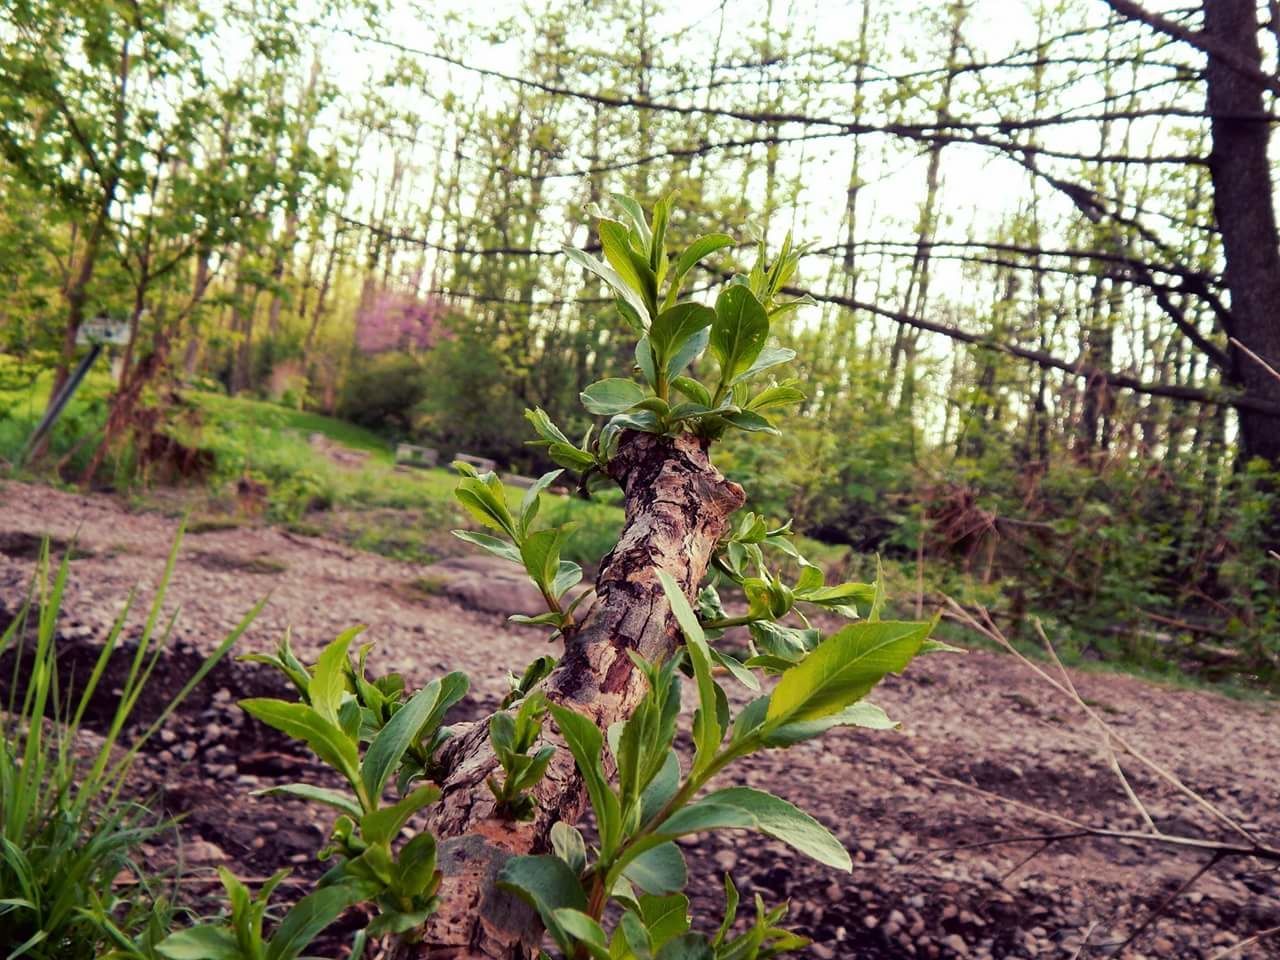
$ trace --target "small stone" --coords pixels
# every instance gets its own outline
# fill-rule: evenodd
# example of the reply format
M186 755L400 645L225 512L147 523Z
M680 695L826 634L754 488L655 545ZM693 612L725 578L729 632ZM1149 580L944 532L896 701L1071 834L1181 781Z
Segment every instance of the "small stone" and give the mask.
M814 943L809 946L809 951L814 957L821 958L821 960L832 960L836 955L833 948L825 944L818 943Z
M1174 955L1175 946L1172 941L1165 937L1156 937L1152 943L1152 948L1158 957L1168 957Z
M198 839L183 846L182 855L186 862L193 864L210 864L227 862L229 858L223 850L216 845L206 840Z
M730 850L719 850L714 856L714 861L718 869L723 872L731 872L737 864L738 860L737 854Z
M953 934L948 936L941 941L942 945L951 950L959 956L969 956L969 951L968 946L962 938L957 934Z

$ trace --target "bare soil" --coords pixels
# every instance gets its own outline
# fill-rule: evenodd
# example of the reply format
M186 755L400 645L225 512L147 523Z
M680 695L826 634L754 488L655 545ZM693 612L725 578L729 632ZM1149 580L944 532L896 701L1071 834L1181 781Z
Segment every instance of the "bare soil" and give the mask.
M745 893L791 902L791 922L814 941L808 955L816 958L977 957L1107 957L1207 859L1149 844L1079 839L1044 841L1064 829L1033 809L1065 814L1094 825L1126 829L1141 826L1084 716L1007 655L973 653L926 658L876 691L875 700L904 725L896 732L841 731L789 751L752 757L725 780L766 788L797 802L835 830L855 854L852 875L821 868L758 836L728 832L687 845L696 915L712 923L722 909L721 875L728 870ZM455 719L477 718L493 708L506 689L505 674L549 649L542 635L450 594L433 571L274 528L247 526L187 533L168 599L180 615L148 709L152 714L259 598L270 598L242 639L239 652L270 650L287 628L304 660L350 624L366 624L373 671L400 670L416 685L454 668L472 676L472 691ZM324 783L324 774L298 747L251 721L234 705L238 698L283 690L267 668L227 661L214 672L143 755L140 778L168 812L185 815L176 837L198 893L217 864L254 879L291 865L298 884L320 872L313 858L329 827L329 816L305 805L253 796L251 792L296 779ZM1081 694L1129 740L1263 838L1280 842L1280 709L1275 702L1240 702L1209 692L1156 685L1120 674L1073 673ZM0 622L22 601L42 536L76 545L60 633L69 669L92 658L131 587L147 600L163 569L178 520L154 513L133 513L113 498L0 482ZM1212 957L1254 934L1280 925L1280 872L1253 861L1223 860L1168 905L1121 954L1127 957ZM1171 832L1221 836L1199 809L1139 770L1130 773L1158 826ZM1280 957L1280 937L1273 936L1231 957ZM335 939L327 956L344 955Z

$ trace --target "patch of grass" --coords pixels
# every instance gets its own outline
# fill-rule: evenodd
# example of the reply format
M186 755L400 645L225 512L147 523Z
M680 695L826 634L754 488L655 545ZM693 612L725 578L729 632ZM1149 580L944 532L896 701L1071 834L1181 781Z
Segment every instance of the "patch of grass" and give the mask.
M0 353L0 466L15 466L47 405L53 378L52 369L37 370L17 357ZM68 466L73 471L84 468L105 423L106 409L105 399L113 386L107 362L100 358L65 409L50 435L49 444L50 461L56 462L71 454Z
M287 563L265 554L259 554L247 557L226 553L206 551L198 551L192 556L198 563L209 568L255 574L281 574L289 569Z
M408 582L409 591L425 596L433 597L443 595L446 587L446 579L436 576L420 576Z
M155 631L178 553L181 531L173 546L128 673L96 744L81 735L91 702L119 645L132 600L123 606L90 673L72 686L59 676L57 624L69 567L66 557L55 569L45 542L25 602L0 636L0 651L11 667L0 725L0 889L5 892L5 909L0 912L0 941L9 956L40 960L84 960L106 956L151 956L173 918L174 879L152 873L141 861L146 845L174 824L122 794L139 749L156 733L197 683L222 659L256 614L256 608L216 649L146 728L135 734L132 713L147 688L154 664L170 634ZM122 874L138 881L122 891L116 881Z
M223 515L219 516L211 515L194 518L188 523L188 531L192 534L210 533L238 529L244 525L243 521L235 517Z

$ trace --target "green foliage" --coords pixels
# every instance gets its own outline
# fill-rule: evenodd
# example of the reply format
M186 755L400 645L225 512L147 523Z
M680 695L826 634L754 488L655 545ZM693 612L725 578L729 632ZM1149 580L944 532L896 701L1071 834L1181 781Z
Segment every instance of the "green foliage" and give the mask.
M789 747L840 725L886 729L892 722L864 697L888 673L902 671L919 653L949 648L928 638L936 623L883 622L884 582L827 584L825 575L797 549L789 523L771 527L760 514L743 513L715 549L718 575L744 590L749 612L728 618L713 585L698 593L701 621L678 584L662 569L657 576L684 637L684 647L658 664L631 657L648 681L647 693L631 715L602 734L591 718L528 691L551 664L536 661L512 687L525 698L517 714L495 714L489 733L507 780L488 782L502 812L510 816L532 815L533 801L518 792L542 776L553 748L528 754L539 738L543 711L548 709L577 767L594 811L599 841L591 851L575 828L559 823L552 835L553 854L514 857L504 866L498 884L531 904L565 958L597 957L603 960L768 957L800 948L806 942L777 926L787 908L768 910L758 898L755 924L732 939L738 891L726 880L726 915L715 938L689 930L686 865L676 839L715 829L755 829L833 868L851 870L851 857L825 826L783 799L745 786L702 793L709 781L733 762L760 750ZM550 456L584 476L605 475L624 429L667 434L688 430L710 441L732 426L747 431L774 430L759 411L801 401L804 395L789 380L752 395L744 381L795 357L791 351L767 346L770 318L795 307L776 300L799 260L788 238L780 257L770 263L762 250L750 275L734 278L710 308L678 300L680 282L699 257L724 245L717 237L699 240L683 258L665 296L668 262L664 241L670 200L656 204L651 224L634 201L617 197L627 222L597 218L606 264L576 250L569 255L613 288L619 313L639 338L635 359L645 382L608 377L584 389L581 400L589 413L611 418L596 440L573 444L540 408L525 413ZM458 535L505 559L524 564L552 611L537 619L567 631L553 582L562 528L531 532L540 493L561 471L543 476L513 513L498 478L458 465L464 476L455 494L476 520L503 536L462 532ZM684 671L692 674L697 700L691 731L694 758L683 773L674 750ZM755 698L736 717L713 671L717 666L755 692L762 688L756 670L781 674L773 692ZM710 645L725 629L750 626L754 655L744 663ZM796 604L840 614L857 622L825 638L802 615ZM714 390L682 373L707 348L719 367ZM766 552L800 571L793 585L769 569ZM674 408L667 402L671 385L691 400ZM794 613L802 626L780 623Z
M568 633L574 626L574 612L588 594L584 592L566 606L563 602L566 594L582 580L582 568L578 563L560 558L562 549L571 529L569 524L533 529L540 505L541 493L555 481L562 471L558 470L546 473L525 491L517 511L511 511L506 490L497 475L491 472L480 474L468 464L458 460L454 465L462 477L455 491L455 497L474 519L503 536L468 530L455 530L454 535L503 559L520 563L545 600L549 611L535 616L515 615L509 619L524 624L552 626L557 633Z
M504 337L486 336L465 318L451 318L453 335L439 342L423 357L424 395L414 412L414 431L434 444L452 451L464 451L508 462L520 456L520 416L523 405L518 398L528 387L521 387L529 358L527 352Z
M257 719L302 742L347 782L347 791L335 791L303 783L271 788L264 793L286 795L327 806L338 812L323 858L337 858L314 897L335 889L322 900L305 899L291 909L275 932L278 940L297 910L316 918L302 927L314 936L346 906L359 901L373 901L379 914L367 928L368 935L402 934L417 928L434 909L440 880L433 836L419 832L403 843L397 843L409 819L440 797L438 787L421 781L435 776L434 754L451 734L443 722L448 711L467 693L468 681L461 673L448 674L409 696L399 673L368 679L365 666L371 644L362 645L354 664L348 651L362 628L352 628L327 645L311 668L301 663L292 651L287 634L274 655L250 654L245 659L270 665L284 674L298 693L298 702L263 697L242 701L242 708ZM395 799L385 799L387 785L395 785Z
M544 745L534 753L528 753L539 739L547 704L545 696L540 691L526 694L514 716L505 709L492 715L489 727L491 746L506 777L499 783L496 777L488 778L487 783L496 800L495 812L499 816L520 820L532 819L536 806L535 800L526 793L542 778L555 751L554 746ZM535 670L541 665L536 661L531 667Z
M722 234L696 239L679 258L669 278L665 227L670 214L670 197L655 205L651 226L635 200L614 196L626 215L625 223L597 213L596 224L607 265L579 250L566 250L572 259L604 281L615 295L618 312L638 337L634 358L642 382L613 376L587 386L580 395L587 412L609 418L592 448L589 436L579 448L568 442L540 409L528 414L551 455L561 464L585 474L609 461L623 429L662 434L689 433L716 440L730 427L749 432L777 432L763 412L799 403L805 397L794 381L777 382L757 391L747 381L795 358L794 350L768 346L771 318L792 310L800 301L779 302L777 296L796 268L800 254L788 238L778 259L769 262L762 244L751 274L737 276L725 287L712 307L678 299L686 275L702 258L733 242ZM686 369L708 350L720 369L713 389L685 373ZM672 388L685 399L673 398Z
M160 616L181 539L178 533L99 746L87 751L82 736L86 714L113 657L122 652L120 638L136 596L131 595L116 618L90 674L77 689L65 687L58 673L57 627L69 571L69 551L50 580L48 542L42 548L29 595L0 638L0 654L12 654L11 698L0 713L0 941L12 960L139 960L149 956L174 916L172 894L163 891L164 878L151 874L141 860L142 847L173 826L157 818L145 805L125 799L122 792L139 750L162 726L191 691L224 656L261 608L261 603L248 614L161 709L156 719L129 738L126 733L156 662L164 653L176 619ZM123 871L137 878L139 884L122 893L114 882Z
M724 692L712 674L712 647L681 589L665 572L658 572L664 591L685 635L684 649L658 665L635 659L648 681L647 694L630 717L608 730L607 747L613 763L604 763L606 740L590 720L568 708L551 704L551 713L583 777L597 822L600 846L590 853L576 829L562 825L553 836L553 855L514 857L504 868L498 882L534 907L563 955L608 958L684 957L733 958L769 957L801 948L807 942L778 927L786 906L769 911L757 897L755 923L736 937L729 938L737 908L737 891L726 877L727 913L716 937L690 932L687 899L680 893L688 878L676 839L719 828L761 831L832 868L849 870L852 860L839 842L821 823L783 799L749 787L731 787L702 793L708 782L731 763L760 750L790 746L837 726L864 726L879 730L890 725L882 712L861 700L886 673L900 671L919 653L944 647L927 639L934 623L859 622L818 643L813 651L785 670L773 693L754 700L734 718ZM694 755L689 771L682 773L673 751L681 700L681 673L686 663L694 676L697 700L692 732ZM612 903L621 911L611 933L605 930ZM604 771L617 769L612 781Z
M266 881L255 896L228 870L219 867L218 873L228 898L230 910L227 922L202 924L172 934L159 944L157 952L168 960L296 960L311 942L348 907L366 898L367 892L358 884L337 884L320 888L304 897L289 909L276 926L270 939L264 936L264 923L272 893L289 872L282 870Z
M431 379L418 358L406 353L389 352L360 357L347 373L337 412L342 418L360 426L397 435L409 435L413 430L419 406L427 396Z

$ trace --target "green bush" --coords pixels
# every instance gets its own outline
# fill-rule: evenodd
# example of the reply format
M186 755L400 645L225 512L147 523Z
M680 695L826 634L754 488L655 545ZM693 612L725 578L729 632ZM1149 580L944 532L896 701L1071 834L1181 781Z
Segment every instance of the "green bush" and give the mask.
M449 452L460 451L495 458L504 464L529 460L522 420L523 404L516 382L518 373L510 350L504 350L502 341L491 339L463 326L465 320L455 318L451 321L456 335L437 344L426 357L424 365L428 385L415 411L415 431Z
M338 411L340 416L358 425L399 435L406 435L413 428L414 411L428 394L429 376L418 359L406 353L391 352L359 357L350 369L341 394Z

